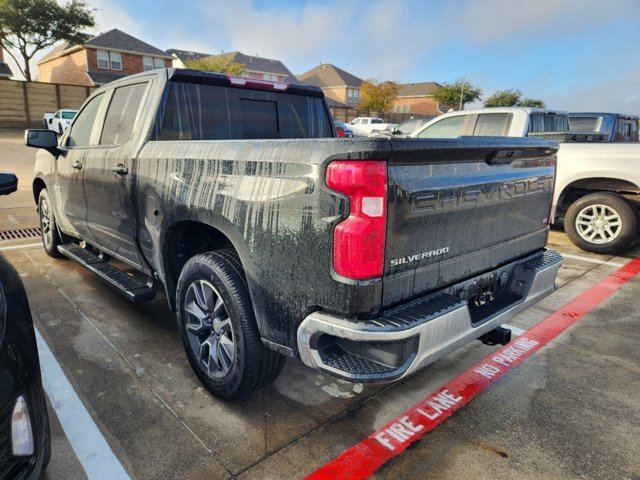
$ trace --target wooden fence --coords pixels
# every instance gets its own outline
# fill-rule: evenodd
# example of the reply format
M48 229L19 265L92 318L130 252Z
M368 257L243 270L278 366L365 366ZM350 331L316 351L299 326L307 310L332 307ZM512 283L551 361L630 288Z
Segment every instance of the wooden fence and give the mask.
M29 82L9 80L0 80L0 127L13 127L17 128L42 127L44 113L51 112L64 108L78 109L86 99L96 88L83 86L35 82Z

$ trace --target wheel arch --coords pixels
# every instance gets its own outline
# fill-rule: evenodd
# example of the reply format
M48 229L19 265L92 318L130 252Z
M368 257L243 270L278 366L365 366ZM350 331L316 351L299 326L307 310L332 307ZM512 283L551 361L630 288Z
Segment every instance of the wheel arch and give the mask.
M32 189L34 197L34 200L37 206L40 193L42 190L47 188L45 183L43 179L39 177L37 177L33 180L32 185Z
M168 227L162 241L162 254L166 293L170 308L175 312L176 306L175 298L178 279L183 267L188 260L194 256L211 250L226 249L233 251L240 257L240 252L228 235L219 229L201 221L183 220Z
M564 218L566 212L570 205L580 198L591 193L601 192L605 192L621 194L640 194L640 186L630 181L618 178L596 177L586 178L576 180L565 186L559 196L554 217L555 219Z

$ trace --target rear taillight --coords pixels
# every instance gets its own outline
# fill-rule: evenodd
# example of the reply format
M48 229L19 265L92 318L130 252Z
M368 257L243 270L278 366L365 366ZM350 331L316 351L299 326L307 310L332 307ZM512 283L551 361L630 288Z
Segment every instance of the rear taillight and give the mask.
M340 127L336 127L336 133L337 137L345 137L345 133L344 129Z
M326 177L327 186L337 192L348 196L350 204L349 217L336 225L334 232L334 268L337 274L350 279L359 280L371 279L381 277L383 273L387 203L387 163L383 161L334 161L328 167Z

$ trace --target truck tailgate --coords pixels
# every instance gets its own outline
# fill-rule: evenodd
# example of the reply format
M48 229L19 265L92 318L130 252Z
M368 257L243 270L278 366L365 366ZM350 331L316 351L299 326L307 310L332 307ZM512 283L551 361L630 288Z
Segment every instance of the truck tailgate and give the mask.
M383 285L383 306L387 307L452 284L502 265L544 247L548 236L547 224L554 184L556 143L541 140L488 137L462 137L455 140L392 140L393 152L388 162L388 217Z

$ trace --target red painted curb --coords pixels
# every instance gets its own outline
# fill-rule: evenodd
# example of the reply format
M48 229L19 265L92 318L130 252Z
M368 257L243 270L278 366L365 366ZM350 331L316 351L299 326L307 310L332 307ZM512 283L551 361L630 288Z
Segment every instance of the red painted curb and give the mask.
M578 296L558 310L544 319L508 345L499 349L461 374L416 405L374 433L307 477L308 480L335 479L351 480L368 478L373 472L391 459L399 455L410 445L434 429L506 373L556 337L601 303L628 281L640 273L640 258L636 258Z

